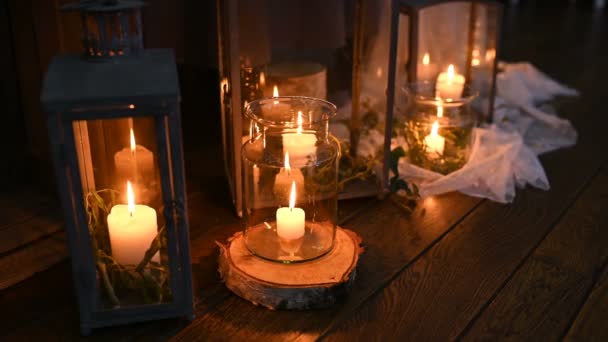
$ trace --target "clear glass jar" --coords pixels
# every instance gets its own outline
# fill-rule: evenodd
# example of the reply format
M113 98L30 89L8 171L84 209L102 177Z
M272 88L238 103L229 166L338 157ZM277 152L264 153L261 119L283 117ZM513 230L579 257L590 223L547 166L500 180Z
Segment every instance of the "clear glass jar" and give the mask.
M476 93L467 86L452 84L447 85L449 91L443 91L444 94L449 93L451 98L442 97L439 89L442 85L426 82L419 82L408 85L404 90L406 101L406 114L403 134L407 142L408 148L407 156L410 163L441 174L448 174L461 168L468 160L472 144L473 134L473 129L476 125L478 115L471 107L471 103L476 97Z
M286 96L256 100L247 105L245 115L250 121L250 140L242 146L244 215L244 236L247 247L255 255L269 260L287 263L305 261L317 258L329 252L333 247L337 221L338 167L340 148L336 139L328 133L328 120L336 114L336 107L331 103L314 98Z

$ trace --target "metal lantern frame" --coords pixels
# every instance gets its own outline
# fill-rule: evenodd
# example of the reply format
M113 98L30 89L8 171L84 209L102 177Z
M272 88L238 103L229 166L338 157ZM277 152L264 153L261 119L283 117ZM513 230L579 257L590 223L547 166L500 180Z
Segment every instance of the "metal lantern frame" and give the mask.
M243 201L241 189L243 185L242 166L240 151L242 144L242 133L245 125L242 101L245 96L244 91L248 91L250 85L246 83L252 76L247 68L241 69L241 63L239 53L239 24L238 20L239 10L238 0L217 0L218 16L218 32L220 84L220 101L222 124L222 139L225 165L225 169L238 216L242 216ZM363 49L363 28L364 8L363 3L369 0L355 0L352 5L353 15L353 42L352 97L353 105L352 122L353 138L357 140L360 115L358 108L359 104L358 100L360 84L360 72ZM384 143L385 149L383 175L378 175L380 179L373 184L362 184L350 191L340 193L339 198L348 198L379 195L383 194L388 187L388 173L390 158L390 131L392 114L390 109L386 115L386 128L388 132ZM391 67L389 66L386 103L387 108L392 108L394 77L390 74ZM245 76L245 83L240 80Z
M393 12L393 29L398 30L400 15L406 15L409 19L408 36L409 41L408 58L406 65L408 77L408 83L419 81L418 76L418 63L421 52L419 49L420 17L420 12L424 10L435 6L452 3L467 3L471 5L469 14L468 33L467 31L468 41L466 49L465 78L469 84L472 79L472 61L474 48L473 44L477 14L479 10L479 6L493 6L495 10L495 28L496 30L494 38L495 46L495 52L491 67L491 77L488 108L486 113L483 113L482 118L486 121L491 121L494 108L494 102L496 91L496 77L498 65L498 58L501 42L501 31L504 6L500 1L494 0L398 0L398 11Z
M178 77L172 50L154 50L145 50L136 56L123 56L109 61L93 62L78 55L64 55L55 57L49 67L45 80L41 98L43 106L48 113L48 125L59 192L63 208L71 258L74 284L78 298L82 334L88 334L92 328L179 316L193 319L193 296L186 193L179 104L180 100ZM79 167L79 158L75 140L74 123L80 120L98 120L151 117L156 125L154 135L157 146L157 156L166 230L169 277L172 298L170 302L111 308L101 308L99 295L100 288L83 199L85 186Z
M382 78L383 86L382 97L379 101L383 107L381 114L385 121L381 123L384 137L382 149L381 167L375 169L377 180L374 186L357 184L339 195L340 199L375 195L382 196L389 191L391 159L391 142L397 95L403 85L397 75L403 62L408 76L408 82L416 81L418 54L419 12L427 8L444 3L455 2L478 4L496 4L502 16L502 6L499 2L491 0L386 0L388 15L379 19L388 19L385 27L388 32L383 39L387 39L381 61L386 68L386 77ZM253 70L243 63L240 56L239 35L239 0L217 0L219 70L220 82L220 98L222 133L225 168L237 214L242 217L243 199L240 190L243 186L242 165L240 150L243 143L243 131L248 128L244 119L243 104L250 94L260 95L258 90L250 82L257 76ZM349 15L348 22L352 31L349 36L353 44L349 48L352 59L352 65L350 81L352 86L350 90L352 109L349 128L350 132L351 154L355 156L362 130L362 120L365 114L362 105L363 92L366 85L364 63L369 42L366 37L367 21L371 18L367 7L376 4L371 0L354 0L345 2ZM398 61L400 54L400 40L407 37L400 37L400 18L402 14L410 16L408 27L408 57L405 61ZM493 103L495 89L496 57L492 70L491 97ZM500 30L498 30L496 43L498 52ZM497 28L502 24L498 21Z

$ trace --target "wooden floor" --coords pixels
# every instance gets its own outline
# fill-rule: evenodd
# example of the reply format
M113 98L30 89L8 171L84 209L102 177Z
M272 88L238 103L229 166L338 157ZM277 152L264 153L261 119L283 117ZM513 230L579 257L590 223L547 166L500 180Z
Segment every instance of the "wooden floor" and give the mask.
M577 99L559 101L558 113L571 120L579 131L579 142L575 147L547 154L541 158L551 184L550 191L527 189L519 191L514 204L503 205L454 193L422 200L413 213L408 214L389 200L359 199L340 203L341 224L363 236L366 250L360 263L357 280L349 297L331 309L302 312L276 312L254 306L230 293L219 281L216 269L217 247L214 240L224 240L239 229L222 175L219 146L211 146L205 151L188 155L193 270L195 280L196 320L188 324L178 319L96 330L89 340L162 340L172 338L178 341L215 340L307 341L316 339L354 341L385 340L554 340L558 339L608 341L608 116L608 13L595 13L589 6L556 6L554 1L522 1L521 7L508 9L503 59L510 61L530 61L555 78L579 89L583 95ZM64 261L0 293L0 340L80 340L77 312L68 261Z

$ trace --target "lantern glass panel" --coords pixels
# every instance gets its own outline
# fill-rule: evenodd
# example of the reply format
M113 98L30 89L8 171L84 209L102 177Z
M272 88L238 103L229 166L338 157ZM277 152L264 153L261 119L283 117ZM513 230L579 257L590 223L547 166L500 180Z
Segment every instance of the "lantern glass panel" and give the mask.
M446 80L451 68L457 82L461 82L480 95L470 104L479 117L487 119L492 112L494 85L495 62L497 47L497 40L501 11L500 4L494 2L447 1L423 7L404 7L400 17L400 24L398 57L408 51L412 54L406 82L425 82L438 83L435 96L445 98L459 98L450 92L441 93L445 88L438 84ZM404 35L403 21L411 22L414 36ZM397 70L399 72L400 62L404 58L399 58ZM410 42L410 37L416 40ZM412 21L412 14L416 15Z
M90 239L96 265L97 277L95 306L104 309L172 302L172 296L165 224L164 205L159 168L159 153L155 117L130 117L111 119L81 120L73 122L74 137Z
M338 107L337 115L330 121L329 131L339 140L343 150L340 174L340 198L377 195L381 187L377 177L382 178L382 155L386 122L386 92L389 75L390 13L392 1L352 0L327 1L319 0L232 0L219 3L220 80L226 166L237 208L243 207L240 189L243 183L240 147L248 138L250 124L243 111L246 104L256 100L276 96L302 96L327 100Z
M248 105L247 116L252 119L251 139L243 145L242 152L243 161L245 210L244 231L246 245L252 253L266 259L282 262L297 262L309 260L322 256L333 247L337 220L338 166L340 151L338 143L328 132L328 121L335 113L335 106L325 101L301 97L280 97L255 101Z

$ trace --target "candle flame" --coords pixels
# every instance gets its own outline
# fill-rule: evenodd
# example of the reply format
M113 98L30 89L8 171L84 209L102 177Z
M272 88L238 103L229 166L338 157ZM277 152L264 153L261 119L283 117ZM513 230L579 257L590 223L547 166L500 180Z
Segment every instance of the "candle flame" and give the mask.
M429 53L425 53L422 60L423 65L429 65L430 61L430 57Z
M262 87L265 86L265 81L266 83L265 76L264 72L260 72L259 79L259 83Z
M302 113L301 111L298 111L297 122L298 127L297 128L297 134L302 134L302 126L303 122Z
M133 130L131 127L130 132L130 145L131 153L135 153L136 149L136 144Z
M273 97L279 97L279 94L277 85L274 85L273 90ZM279 101L274 101L274 103L275 105L279 103Z
M437 120L434 120L436 121L432 124L431 135L432 136L438 136L438 133L439 125Z
M455 72L453 64L451 64L448 66L447 75L448 81L451 82L454 78Z
M444 113L443 111L443 107L440 103L437 108L437 117L439 118L443 117Z
M129 213L131 217L134 215L135 209L135 204L134 195L131 183L130 181L127 181L127 201Z
M288 150L285 154L284 165L284 169L288 172L292 171L291 170L290 164Z
M289 206L290 210L293 210L295 206L296 194L296 186L295 181L292 181L292 185L290 195Z
M496 50L494 49L490 49L486 51L485 58L487 62L491 62L495 59L496 55Z
M472 56L471 65L474 66L479 66L481 63L479 56L480 58L480 52L478 49L474 49L472 52Z

